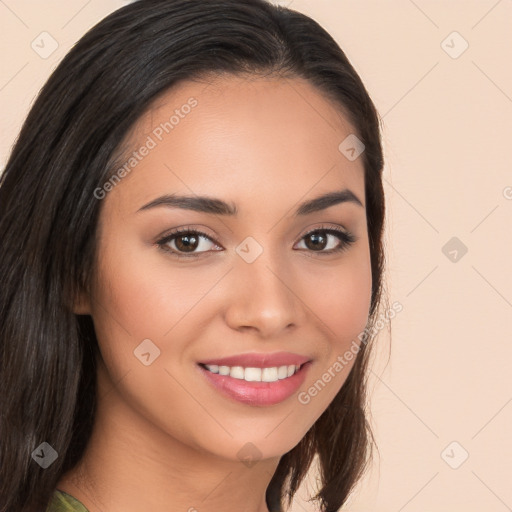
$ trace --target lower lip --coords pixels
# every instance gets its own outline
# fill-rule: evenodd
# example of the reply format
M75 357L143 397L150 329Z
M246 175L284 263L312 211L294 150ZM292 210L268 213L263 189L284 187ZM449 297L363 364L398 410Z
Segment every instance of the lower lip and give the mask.
M238 379L225 375L216 374L211 372L199 365L198 366L202 373L215 388L225 395L239 402L255 406L267 406L277 404L285 400L295 393L304 382L308 370L311 364L311 360L301 366L298 372L290 377L272 382L249 382L242 379Z

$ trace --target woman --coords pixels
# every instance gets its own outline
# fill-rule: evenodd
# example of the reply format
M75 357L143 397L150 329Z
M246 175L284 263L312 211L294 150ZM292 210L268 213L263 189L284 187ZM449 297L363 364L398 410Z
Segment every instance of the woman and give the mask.
M384 199L381 174L383 163L378 114L358 75L333 39L314 21L300 13L257 0L141 0L116 11L91 29L64 58L40 93L22 129L0 182L1 297L0 308L1 377L5 391L1 400L0 505L1 512L174 510L271 512L286 510L312 463L317 460L321 478L317 498L321 511L339 510L362 475L371 455L371 433L365 413L366 377L372 328L383 299L383 247Z

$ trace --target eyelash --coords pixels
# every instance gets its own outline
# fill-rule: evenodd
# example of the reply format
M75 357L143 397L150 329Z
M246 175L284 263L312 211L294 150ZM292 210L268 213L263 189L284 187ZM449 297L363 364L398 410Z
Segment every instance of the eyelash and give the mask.
M189 234L198 235L205 238L218 245L209 235L199 230L186 227L177 229L156 242L159 247L164 251L178 258L196 258L209 251L202 251L195 253L183 253L170 248L166 245L171 241L177 238L184 234ZM340 252L348 249L357 239L352 233L338 228L330 227L321 227L310 230L301 237L301 241L307 237L314 233L324 233L336 236L340 241L340 245L334 249L317 251L307 249L305 250L315 253L327 255Z

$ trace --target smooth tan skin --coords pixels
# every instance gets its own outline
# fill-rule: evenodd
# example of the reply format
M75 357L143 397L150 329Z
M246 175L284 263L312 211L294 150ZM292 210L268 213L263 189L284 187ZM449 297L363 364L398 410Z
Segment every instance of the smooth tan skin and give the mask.
M281 456L297 444L330 403L346 379L354 359L306 406L298 402L296 394L275 406L257 407L233 401L212 388L196 369L197 361L240 353L291 351L314 359L302 391L311 387L366 327L371 299L371 268L365 208L348 202L296 219L291 214L299 202L347 187L365 204L363 164L361 158L349 162L337 147L354 130L331 103L307 82L297 79L223 77L211 83L185 82L159 99L156 106L138 122L130 138L131 151L138 149L152 129L193 96L199 103L102 201L97 282L92 293L76 303L75 313L92 315L102 356L98 372L99 406L93 435L80 465L61 479L57 487L77 497L91 512L219 512L268 512L264 494ZM141 206L164 193L208 195L236 203L239 210L237 218L162 207L136 213ZM214 241L203 239L197 251L208 251L198 258L178 259L158 247L155 242L175 227L200 228ZM308 248L303 237L308 230L328 225L348 230L358 238L347 250L325 256ZM144 366L133 352L143 339L151 339L162 353L150 366ZM263 247L263 253L252 263L247 263L234 250L249 235ZM249 441L257 447L262 456L251 468L242 463L236 453ZM339 238L329 234L327 250L340 244Z

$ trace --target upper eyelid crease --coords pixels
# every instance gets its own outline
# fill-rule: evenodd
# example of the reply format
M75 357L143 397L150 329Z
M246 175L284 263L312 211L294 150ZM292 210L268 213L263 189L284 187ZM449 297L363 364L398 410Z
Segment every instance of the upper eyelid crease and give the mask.
M205 196L180 196L173 194L166 194L153 200L139 208L138 212L162 206L191 210L204 213L217 215L236 216L239 210L235 204L226 202L222 200ZM294 216L302 216L326 209L337 204L348 202L358 205L364 208L364 206L357 196L350 189L342 189L344 190L331 192L301 203L295 211Z

